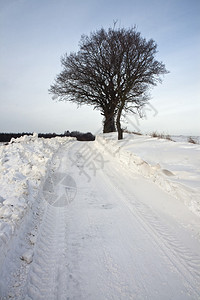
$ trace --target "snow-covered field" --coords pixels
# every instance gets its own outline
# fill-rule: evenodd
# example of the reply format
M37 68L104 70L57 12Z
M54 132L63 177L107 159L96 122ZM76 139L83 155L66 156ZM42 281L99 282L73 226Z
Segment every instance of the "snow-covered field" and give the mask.
M98 146L102 147L102 151L107 151L115 154L115 156L119 161L128 166L130 170L136 171L147 177L157 184L163 189L169 193L182 201L195 213L200 216L200 144L193 144L186 142L175 142L164 139L153 138L149 136L126 134L124 140L120 141L116 141L116 134L105 134L97 137Z
M173 141L178 142L189 142L187 141L191 138L198 144L200 144L200 136L193 136L177 135L172 135L171 138Z
M36 134L32 137L22 137L5 146L0 146L0 299L36 300L41 299L73 299L77 300L134 299L200 299L200 184L200 146L182 142L176 143L146 136L126 135L124 140L116 142L116 134L106 134L98 136L95 142L79 142L72 138L38 139Z

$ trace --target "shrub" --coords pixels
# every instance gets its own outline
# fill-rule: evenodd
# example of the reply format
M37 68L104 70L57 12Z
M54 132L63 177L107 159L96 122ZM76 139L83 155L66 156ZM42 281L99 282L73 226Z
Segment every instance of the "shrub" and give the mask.
M152 138L153 137L157 137L159 139L166 139L170 141L173 141L170 135L168 134L166 135L163 133L160 134L156 132L154 132L150 134Z
M191 136L189 137L188 138L188 142L194 144L198 144L197 140L196 142Z

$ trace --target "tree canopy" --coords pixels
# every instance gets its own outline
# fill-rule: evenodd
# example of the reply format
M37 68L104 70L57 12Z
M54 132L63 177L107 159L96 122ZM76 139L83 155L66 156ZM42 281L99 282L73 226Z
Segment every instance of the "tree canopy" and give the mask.
M89 35L82 35L79 45L79 51L75 53L66 54L61 58L61 62L63 69L60 74L56 77L54 84L50 86L50 93L54 94L60 100L70 101L81 105L85 104L92 105L95 109L99 109L104 117L104 132L108 132L115 131L115 125L117 126L118 134L118 139L122 138L122 130L120 122L122 113L130 112L137 113L147 102L149 98L149 88L162 81L160 77L168 72L163 63L156 60L157 46L154 40L147 40L136 30L136 26L128 29L122 28L110 28L106 30L103 28L94 32Z

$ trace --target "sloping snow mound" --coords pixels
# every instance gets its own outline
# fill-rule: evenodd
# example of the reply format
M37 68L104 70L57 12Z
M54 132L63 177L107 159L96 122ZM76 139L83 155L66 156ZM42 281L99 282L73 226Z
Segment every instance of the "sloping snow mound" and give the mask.
M131 134L126 134L123 140L118 141L115 133L97 135L95 142L97 147L103 152L107 152L114 156L124 165L148 178L149 178L167 192L184 202L194 213L200 216L200 166L200 145L195 145L183 142L174 142L162 139L153 138L149 136L142 136Z
M20 225L29 208L31 208L35 198L37 195L40 184L44 178L49 164L52 160L53 156L60 146L76 138L64 137L65 138L58 137L51 139L46 139L38 138L37 134L33 134L33 136L24 136L20 138L14 139L13 138L9 144L0 147L0 264L5 253L9 243L16 230Z

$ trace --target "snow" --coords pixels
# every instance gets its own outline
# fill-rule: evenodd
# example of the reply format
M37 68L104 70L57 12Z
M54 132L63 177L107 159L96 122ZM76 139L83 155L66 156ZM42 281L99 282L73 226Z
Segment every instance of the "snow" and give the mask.
M126 134L124 140L120 141L116 141L116 134L105 134L103 135L99 135L96 140L97 147L102 147L103 151L107 151L114 154L120 161L131 169L140 173L144 176L149 178L154 182L155 182L166 191L184 202L193 212L200 216L200 144L193 144L185 142L175 142L164 139L153 138L149 136Z
M178 142L189 142L187 141L191 138L190 137L198 144L200 144L200 136L193 136L177 135L172 135L171 138L173 141Z
M25 261L29 264L32 262L33 258L33 251L34 250L30 249L24 253L21 257L21 259Z
M125 140L117 141L116 134L99 135L94 142L79 142L72 138L39 139L36 135L13 140L6 146L0 147L0 299L30 300L51 299L99 300L112 299L120 300L135 299L200 299L200 264L199 163L200 146L181 142L172 142L149 137L125 134Z
M10 143L0 147L0 263L1 263L6 253L9 242L11 238L15 233L16 229L20 226L21 221L31 207L35 198L38 194L38 190L47 173L48 167L55 153L59 148L62 145L74 139L75 138L56 138L52 140L48 139L39 139L36 133L31 136L25 136L16 139L12 139Z

